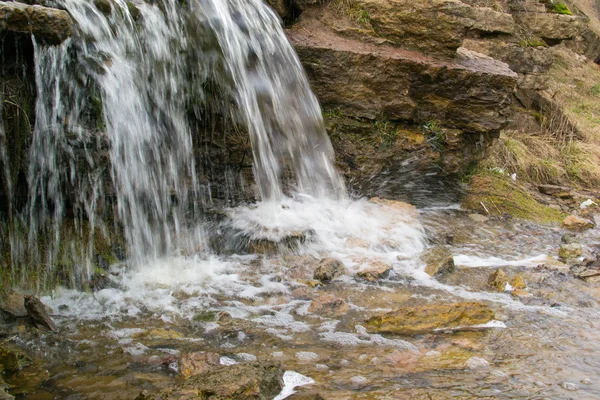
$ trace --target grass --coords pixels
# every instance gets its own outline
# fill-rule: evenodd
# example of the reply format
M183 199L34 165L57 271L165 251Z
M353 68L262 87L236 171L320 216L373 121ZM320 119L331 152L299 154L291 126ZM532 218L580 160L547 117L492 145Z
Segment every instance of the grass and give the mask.
M548 138L514 131L503 132L498 140L492 146L489 157L483 163L483 167L503 169L510 175L514 173L518 178L537 183L559 183L567 178L567 172L561 161L561 153Z
M548 4L547 8L550 12L558 14L567 15L572 15L572 13L566 4L562 3L557 3L553 4Z
M371 28L371 18L368 10L366 10L358 3L354 0L334 0L328 5L332 10L338 13L346 16L355 22L367 28Z
M564 217L563 213L540 203L529 193L512 180L508 175L481 168L478 173L471 177L468 192L463 200L463 205L466 209L475 210L487 215L500 217L507 214L517 218L543 223L559 223Z

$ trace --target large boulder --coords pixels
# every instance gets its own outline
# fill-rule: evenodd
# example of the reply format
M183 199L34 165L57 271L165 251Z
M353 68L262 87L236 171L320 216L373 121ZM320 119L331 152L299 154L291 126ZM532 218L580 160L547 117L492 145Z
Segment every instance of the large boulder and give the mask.
M288 34L302 61L313 87L322 104L326 107L335 107L342 113L374 120L383 114L391 120L418 121L442 121L445 127L456 128L469 132L498 132L508 123L510 96L516 84L517 75L504 63L461 48L458 61L437 61L421 54L404 51L387 46L378 46L330 35L326 32L315 32L293 28Z
M281 391L283 383L283 373L279 365L264 363L255 363L253 364L237 364L230 366L221 366L202 374L193 376L181 384L164 390L157 394L151 394L144 391L138 396L137 400L238 400L271 400Z
M73 22L70 16L66 11L35 5L31 5L15 2L0 2L0 36L6 32L32 33L37 40L49 44L59 44L67 38L71 36L73 29Z
M444 304L437 304L412 307L406 307L390 312L372 317L365 322L365 326L369 332L402 334L403 335L410 335L431 332L437 330L463 328L487 323L494 318L494 312L485 304L473 302L464 302L466 303Z

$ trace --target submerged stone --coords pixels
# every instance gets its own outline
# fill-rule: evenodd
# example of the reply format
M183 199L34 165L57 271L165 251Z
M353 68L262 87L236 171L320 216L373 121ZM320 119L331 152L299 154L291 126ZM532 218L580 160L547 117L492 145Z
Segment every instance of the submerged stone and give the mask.
M384 262L378 261L374 261L376 262L372 262L370 266L358 272L357 275L358 277L366 280L371 282L387 277L392 269L391 265Z
M425 271L428 275L433 276L450 273L454 272L455 268L454 259L449 249L443 246L435 246L427 251L426 253L421 256L421 260L426 264Z
M583 252L582 246L578 243L571 243L569 244L562 244L559 249L559 257L563 260L567 260L576 258L581 256Z
M346 301L333 295L329 294L326 294L319 296L312 301L308 309L308 312L321 315L323 316L336 317L343 315L349 311L349 306Z
M414 307L406 307L387 313L373 317L365 321L365 326L369 332L393 333L398 334L409 335L425 333L441 329L468 327L475 325L485 324L494 318L494 312L485 304L473 302L465 302L463 303L426 305Z
M219 354L211 352L195 352L183 354L178 361L180 373L185 380L192 376L204 373L219 366L220 357Z
M0 346L0 366L3 366L4 370L11 372L17 371L21 369L26 366L31 364L31 359L25 355L22 351L11 346Z
M502 269L498 269L488 277L488 285L492 287L501 292L503 292L505 289L508 282L508 278Z
M339 260L332 258L325 258L321 260L319 265L314 272L314 279L318 280L322 282L329 282L338 277L344 275L345 269L343 263Z
M237 364L229 366L221 366L201 374L193 376L183 383L164 390L156 394L151 394L145 391L138 396L136 400L178 400L182 399L197 400L271 400L281 391L283 384L283 373L279 365L270 363L256 363L252 364Z
M517 274L509 281L509 284L515 289L526 289L527 285L525 281L521 275Z

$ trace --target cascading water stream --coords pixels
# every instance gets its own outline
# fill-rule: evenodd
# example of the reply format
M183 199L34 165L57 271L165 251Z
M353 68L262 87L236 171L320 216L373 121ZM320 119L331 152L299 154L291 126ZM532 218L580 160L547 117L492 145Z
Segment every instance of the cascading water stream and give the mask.
M29 244L36 254L40 232L46 232L45 242L52 244L37 264L52 265L61 243L61 223L72 217L79 237L87 230L92 238L97 230L107 236L100 213L110 216L114 198L115 218L124 230L130 265L143 265L163 255L176 254L184 248L205 249L206 236L202 234L197 211L204 199L198 181L188 111L192 103L205 101L204 82L216 82L220 93L234 100L233 118L248 131L252 148L254 175L262 202L277 220L285 194L284 182L291 172L295 186L291 191L315 199L340 199L345 197L344 185L333 165L333 149L325 131L319 104L311 91L299 60L287 39L276 14L261 0L197 0L184 5L168 0L154 4L136 3L134 16L130 5L121 0L112 2L109 10L83 0L58 0L56 5L67 10L78 25L75 36L57 48L34 44L37 88L36 125L30 151ZM84 261L77 280L90 275L90 259L94 240L85 249L72 249ZM73 216L66 216L66 192L74 194ZM98 121L90 123L89 99L98 106ZM107 154L102 161L93 155L99 151Z

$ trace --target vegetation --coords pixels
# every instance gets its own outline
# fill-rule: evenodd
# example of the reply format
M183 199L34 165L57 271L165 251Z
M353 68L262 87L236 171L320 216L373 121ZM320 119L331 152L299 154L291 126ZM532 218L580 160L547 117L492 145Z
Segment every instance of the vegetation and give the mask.
M369 12L363 8L360 4L353 0L333 0L330 4L331 9L338 13L346 16L352 20L367 28L371 28L371 20Z
M547 6L548 10L554 13L559 14L568 15L572 15L572 13L566 4L562 3L556 3L552 4L552 3Z
M472 176L468 192L463 201L463 206L468 209L475 210L487 215L496 216L503 216L507 214L514 217L544 223L556 223L561 221L564 217L563 213L540 203L529 193L512 180L510 176L498 170L481 169L478 173Z

